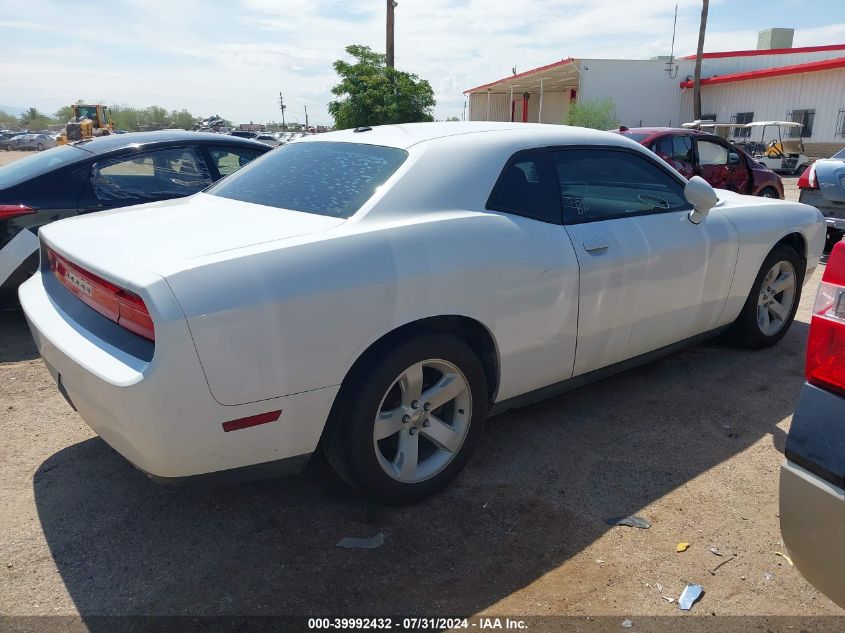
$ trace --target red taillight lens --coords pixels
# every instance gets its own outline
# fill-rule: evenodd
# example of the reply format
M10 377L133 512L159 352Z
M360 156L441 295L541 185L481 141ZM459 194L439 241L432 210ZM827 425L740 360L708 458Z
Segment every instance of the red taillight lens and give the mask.
M817 296L810 327L806 364L806 377L809 382L823 388L832 390L845 394L845 243L839 243L834 248L829 258Z
M147 307L139 296L99 277L79 267L47 248L47 255L51 270L60 282L82 301L96 311L130 331L152 341L155 340L154 326Z
M815 173L815 163L806 168L799 178L796 186L800 189L819 189Z
M8 205L0 204L0 220L5 219L9 219L20 216L36 213L36 209L20 204L14 205Z

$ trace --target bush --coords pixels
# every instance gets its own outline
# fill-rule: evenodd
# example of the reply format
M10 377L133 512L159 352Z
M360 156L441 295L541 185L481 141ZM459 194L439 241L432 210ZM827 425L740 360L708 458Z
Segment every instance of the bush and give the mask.
M616 113L615 104L612 98L607 98L599 102L571 103L568 115L568 124L570 125L601 130L609 130L618 127L619 123Z

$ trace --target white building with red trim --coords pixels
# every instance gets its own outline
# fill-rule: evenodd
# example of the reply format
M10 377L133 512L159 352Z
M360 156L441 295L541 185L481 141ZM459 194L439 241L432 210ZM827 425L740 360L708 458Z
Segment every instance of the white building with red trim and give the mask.
M571 102L598 102L609 97L613 100L620 123L629 127L656 126L675 127L692 120L692 83L695 55L676 59L628 60L569 58L466 90L470 120L518 121L563 124L567 122ZM793 48L761 49L704 53L702 63L702 117L724 122L744 122L767 120L794 120L804 124L804 140L807 153L824 157L845 146L845 44ZM732 136L741 137L751 130L731 129Z

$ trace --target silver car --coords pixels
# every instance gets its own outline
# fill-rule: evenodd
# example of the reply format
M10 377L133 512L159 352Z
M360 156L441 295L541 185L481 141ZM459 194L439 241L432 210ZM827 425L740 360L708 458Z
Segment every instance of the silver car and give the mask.
M797 184L800 190L799 201L816 207L824 214L827 224L828 248L840 240L845 232L845 148L830 158L816 161L804 171Z
M55 147L57 143L54 135L50 134L37 133L35 134L27 134L14 145L14 149L21 150L36 150L41 151Z

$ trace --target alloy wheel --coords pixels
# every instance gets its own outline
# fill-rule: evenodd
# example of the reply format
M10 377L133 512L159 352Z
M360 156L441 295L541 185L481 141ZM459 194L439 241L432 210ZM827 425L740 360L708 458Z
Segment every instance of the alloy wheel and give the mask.
M771 268L763 280L757 302L757 322L761 332L767 336L772 336L778 333L785 325L791 313L796 294L796 275L792 264L787 261L779 261Z
M399 375L382 398L373 428L373 443L380 466L389 476L403 483L418 483L431 478L446 468L458 453L467 435L472 414L472 397L468 381L460 369L450 362L440 359L429 359L414 364Z

